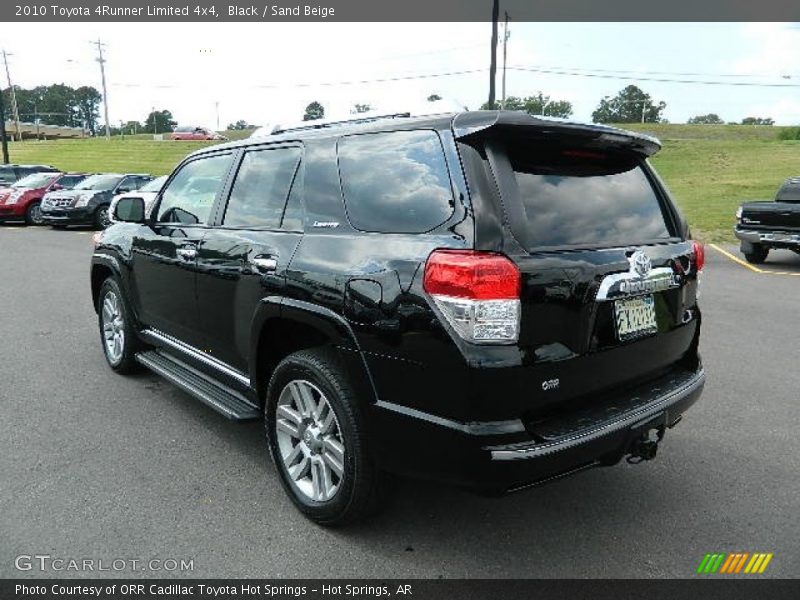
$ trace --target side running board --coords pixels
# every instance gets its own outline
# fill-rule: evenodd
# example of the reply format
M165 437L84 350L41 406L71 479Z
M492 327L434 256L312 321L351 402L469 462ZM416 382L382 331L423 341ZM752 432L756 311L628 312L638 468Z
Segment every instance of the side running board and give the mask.
M242 394L216 381L194 368L160 350L151 350L138 353L135 357L137 361L191 395L195 397L231 420L240 421L256 419L261 416L260 410L245 398Z

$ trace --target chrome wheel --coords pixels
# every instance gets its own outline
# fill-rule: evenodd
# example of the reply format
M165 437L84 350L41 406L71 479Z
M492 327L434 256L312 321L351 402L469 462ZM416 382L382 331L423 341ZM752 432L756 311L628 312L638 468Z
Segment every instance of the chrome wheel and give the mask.
M338 420L329 401L318 387L306 380L292 380L284 387L279 396L276 408L276 439L284 467L295 487L308 499L319 502L330 501L340 489L344 474L345 445Z
M112 364L117 364L122 358L125 343L124 320L119 298L113 291L109 291L104 297L102 311L102 327L106 353L109 360Z
M29 213L30 219L31 224L36 225L42 225L43 223L42 213L40 205L38 203L31 206Z
M97 209L97 216L96 218L98 226L103 229L107 228L111 223L109 216L108 207L102 207Z

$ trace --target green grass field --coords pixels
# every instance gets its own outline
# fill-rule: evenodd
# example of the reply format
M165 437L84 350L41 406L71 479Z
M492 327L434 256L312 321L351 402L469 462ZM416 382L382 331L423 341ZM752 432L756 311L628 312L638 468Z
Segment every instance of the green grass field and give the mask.
M664 149L653 158L653 163L671 190L691 225L695 236L708 241L724 241L734 239L731 232L736 208L743 200L772 198L779 185L787 176L800 175L800 141L781 141L777 139L780 127L716 125L635 125L626 127L660 137ZM146 136L129 136L124 138L50 141L29 141L10 144L11 162L51 164L65 170L125 172L147 172L157 175L166 174L188 153L209 143L154 141ZM243 132L225 132L231 139L243 137Z

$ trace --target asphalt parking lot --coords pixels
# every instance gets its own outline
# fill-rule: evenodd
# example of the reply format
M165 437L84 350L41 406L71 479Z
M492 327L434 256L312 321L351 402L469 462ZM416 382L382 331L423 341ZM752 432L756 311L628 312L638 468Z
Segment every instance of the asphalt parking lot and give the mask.
M790 577L800 575L800 370L797 359L800 330L800 255L774 251L761 274L746 268L710 247L703 282L704 334L702 348L708 379L704 397L667 436L656 461L589 471L567 480L496 500L432 484L400 481L388 508L377 518L348 529L324 530L303 519L284 494L264 446L261 423L234 424L151 373L122 378L106 367L99 342L88 282L91 231L0 227L0 546L0 577L78 575L15 571L14 558L21 554L47 554L63 558L194 559L193 577L445 577L690 577L707 552L774 552L764 577Z

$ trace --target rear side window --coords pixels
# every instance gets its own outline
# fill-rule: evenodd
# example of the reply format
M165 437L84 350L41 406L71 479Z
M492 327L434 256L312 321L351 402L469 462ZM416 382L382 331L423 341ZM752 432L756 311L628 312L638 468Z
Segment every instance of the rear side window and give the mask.
M604 246L628 245L672 238L664 208L639 160L628 156L614 156L599 152L561 148L544 150L539 146L516 145L509 148L509 154L519 192L522 208L524 237L529 248L553 246L593 245Z
M431 230L448 219L453 213L454 203L450 180L441 142L435 131L407 131L345 136L338 143L338 156L341 182L348 219L355 228L365 231L391 233L419 233Z
M245 154L240 165L229 199L223 223L227 226L239 227L276 228L280 227L289 190L300 160L301 148L289 147L250 151Z

